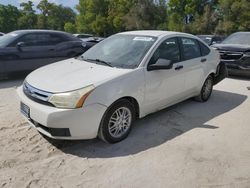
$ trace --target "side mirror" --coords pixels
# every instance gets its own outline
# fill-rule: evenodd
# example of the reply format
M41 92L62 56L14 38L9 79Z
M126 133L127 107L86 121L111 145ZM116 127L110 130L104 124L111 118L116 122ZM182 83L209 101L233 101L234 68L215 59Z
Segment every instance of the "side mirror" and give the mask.
M161 58L157 60L155 64L152 64L148 66L147 70L150 71L155 70L170 69L173 67L173 64L171 60L163 59L162 60Z
M18 50L21 50L22 47L26 45L25 44L24 42L18 42L16 46Z

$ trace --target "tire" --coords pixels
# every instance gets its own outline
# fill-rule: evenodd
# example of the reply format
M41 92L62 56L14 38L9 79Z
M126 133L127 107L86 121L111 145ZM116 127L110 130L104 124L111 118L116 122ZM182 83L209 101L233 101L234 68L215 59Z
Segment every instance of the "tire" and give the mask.
M210 74L204 83L200 92L199 96L196 96L194 99L199 102L204 102L208 101L208 100L210 97L212 93L213 87L213 78Z
M116 143L121 141L127 137L131 131L132 125L135 119L135 109L132 103L131 103L127 100L123 99L113 104L105 113L102 119L99 130L98 135L99 138L104 141L108 143Z

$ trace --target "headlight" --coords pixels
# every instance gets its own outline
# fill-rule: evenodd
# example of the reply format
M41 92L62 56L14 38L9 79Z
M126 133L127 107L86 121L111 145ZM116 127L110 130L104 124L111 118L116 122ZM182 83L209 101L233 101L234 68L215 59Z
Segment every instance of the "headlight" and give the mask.
M84 102L88 96L94 89L95 87L92 85L91 85L81 89L69 92L53 94L49 99L48 102L52 103L55 107L62 108L71 109L80 108L83 106Z

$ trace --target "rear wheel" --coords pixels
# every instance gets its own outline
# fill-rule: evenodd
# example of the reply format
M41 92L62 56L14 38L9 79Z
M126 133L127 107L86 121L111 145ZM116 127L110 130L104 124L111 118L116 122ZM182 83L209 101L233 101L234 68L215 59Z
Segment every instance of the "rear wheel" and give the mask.
M135 112L133 104L132 104L127 100L121 100L116 103L110 107L104 115L99 130L99 135L98 133L99 138L106 142L111 143L115 143L120 141L126 138L128 135L131 129L133 123L135 119Z
M212 93L213 87L213 78L211 75L206 79L205 83L204 83L199 95L200 96L196 96L195 99L195 100L200 102L204 102L208 101L208 100L210 97Z

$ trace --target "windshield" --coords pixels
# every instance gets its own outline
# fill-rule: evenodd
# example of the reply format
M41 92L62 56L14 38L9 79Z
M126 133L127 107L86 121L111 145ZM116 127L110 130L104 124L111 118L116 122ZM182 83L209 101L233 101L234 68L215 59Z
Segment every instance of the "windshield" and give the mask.
M7 35L3 35L1 38L0 36L0 47L6 47L7 46L18 37L18 34L14 32L13 32L6 34Z
M222 42L224 44L235 44L250 45L250 32L245 32L247 33L236 33L231 35Z
M94 46L84 53L81 57L84 60L97 63L108 64L113 67L130 68L134 68L138 66L145 55L154 43L156 41L156 37L143 36L118 34L119 35L114 35L108 38Z

